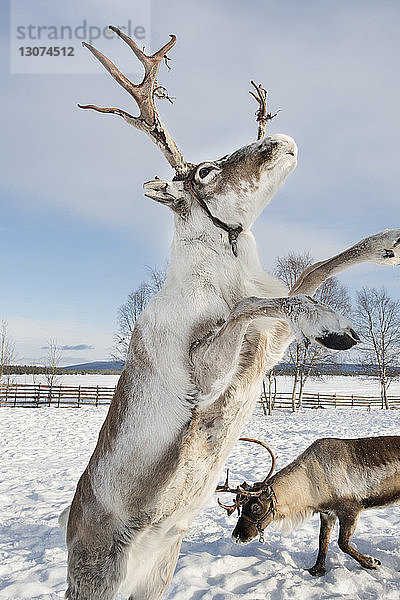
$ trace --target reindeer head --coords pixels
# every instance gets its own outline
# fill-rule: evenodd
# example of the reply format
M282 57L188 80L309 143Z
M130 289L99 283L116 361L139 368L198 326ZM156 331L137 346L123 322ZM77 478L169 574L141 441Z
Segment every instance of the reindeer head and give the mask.
M263 532L266 526L270 524L274 518L275 508L275 495L270 481L275 465L275 456L267 445L260 441L252 438L239 438L243 441L254 442L266 448L272 457L272 464L269 473L263 481L250 485L245 482L241 485L233 489L229 487L228 481L229 471L225 483L221 486L217 487L216 492L229 492L236 495L234 505L224 505L218 499L218 504L227 511L228 515L230 515L237 510L239 517L238 521L232 535L233 539L238 543L246 544L258 535L263 542Z
M263 533L266 527L274 521L275 509L275 499L272 487L268 490L262 491L258 497L249 498L242 508L242 512L237 521L232 537L237 544L246 544L258 536L262 543L264 539Z
M147 196L170 207L181 218L177 221L196 230L208 228L211 220L215 226L226 231L233 254L237 255L236 241L242 231L250 228L258 216L288 175L296 166L297 149L293 138L281 134L264 137L266 122L274 116L266 112L266 91L252 82L257 93L250 92L259 102L257 120L259 124L258 139L236 151L217 160L206 161L196 164L186 162L159 116L154 103L154 97L168 98L166 90L157 84L156 79L159 66L163 59L167 61L167 53L176 42L175 36L157 52L150 56L141 51L132 39L115 27L109 27L126 42L143 65L145 72L142 82L136 85L127 79L110 60L90 44L83 43L103 65L117 82L134 98L141 110L137 118L118 108L104 108L93 105L84 105L79 107L122 116L128 123L148 134L161 150L177 175L170 181L155 179L144 184Z

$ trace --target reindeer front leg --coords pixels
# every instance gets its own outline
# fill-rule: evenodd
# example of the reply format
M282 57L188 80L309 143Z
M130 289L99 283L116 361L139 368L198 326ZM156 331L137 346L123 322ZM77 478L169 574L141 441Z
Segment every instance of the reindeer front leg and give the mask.
M243 342L250 323L255 319L275 319L287 321L296 337L307 343L314 341L326 347L337 349L350 349L359 339L349 321L325 305L320 304L308 296L299 295L288 298L262 298L252 297L246 298L237 303L226 321L217 329L204 338L193 343L190 351L193 379L198 390L197 400L200 407L206 407L218 398L229 386L233 381L238 369ZM269 326L266 322L265 329Z
M327 279L354 265L366 262L371 262L381 265L400 265L400 229L390 229L364 239L345 251L327 260L319 262L307 268L299 278L289 293L290 297L295 294L306 294L313 295L321 284Z
M308 569L309 573L314 576L323 576L326 572L325 564L331 533L336 520L336 516L328 514L320 513L320 522L319 545L319 550L315 565Z

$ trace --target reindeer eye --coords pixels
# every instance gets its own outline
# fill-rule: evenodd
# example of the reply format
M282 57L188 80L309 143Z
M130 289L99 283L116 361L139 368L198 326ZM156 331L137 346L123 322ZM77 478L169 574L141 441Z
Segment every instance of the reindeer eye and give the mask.
M212 167L204 167L199 170L198 174L201 179L205 178L213 169Z
M254 513L259 513L261 509L260 505L258 503L254 503L251 507L251 511Z

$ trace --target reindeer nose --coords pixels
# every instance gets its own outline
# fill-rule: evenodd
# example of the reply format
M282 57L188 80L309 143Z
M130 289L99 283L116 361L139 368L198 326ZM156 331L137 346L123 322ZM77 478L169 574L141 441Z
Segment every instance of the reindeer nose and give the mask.
M297 155L297 146L295 141L292 137L285 134L277 134L273 136L270 136L277 141L279 143L287 147L287 151L291 153L295 156Z
M235 532L233 532L231 537L234 542L239 545L245 545L249 542L248 541L243 539L239 534L235 534Z
M293 138L285 134L274 134L263 139L260 146L260 151L263 147L265 148L269 146L275 147L279 146L286 150L287 153L292 155L296 157L297 155L297 146Z

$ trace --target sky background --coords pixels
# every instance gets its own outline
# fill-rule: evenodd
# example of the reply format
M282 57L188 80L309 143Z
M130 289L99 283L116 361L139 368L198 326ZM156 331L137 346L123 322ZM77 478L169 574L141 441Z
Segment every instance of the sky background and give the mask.
M171 53L171 72L162 67L159 80L176 99L173 105L159 103L159 111L187 160L194 162L221 157L256 138L255 103L248 93L250 79L260 80L269 91L271 110L281 110L269 127L269 133L285 133L294 137L299 147L298 167L256 223L255 232L263 265L270 270L277 255L306 250L317 259L326 258L366 236L387 228L400 227L399 191L400 83L398 75L400 3L396 2L284 0L266 1L153 0L149 5L151 49L156 51L174 32L179 40ZM117 308L148 274L149 268L163 266L168 258L174 220L168 210L143 196L142 183L154 177L171 178L172 171L159 151L144 134L127 125L121 118L78 110L77 102L121 107L136 115L134 102L100 66L97 73L57 74L10 74L10 12L5 2L1 4L1 125L0 250L1 254L0 317L8 320L10 333L16 342L19 363L39 361L49 338L56 338L59 344L71 348L64 351L64 365L109 358L117 322ZM370 265L353 268L340 277L353 293L363 285L386 286L393 297L400 298L400 269ZM104 25L135 18L133 1L96 2ZM136 70L132 53L118 43L110 55L125 73ZM87 50L74 43L80 61L94 61ZM65 3L52 3L62 23ZM45 4L31 0L37 19ZM107 53L111 47L101 40L94 44ZM87 4L84 0L79 3L80 15ZM93 14L93 5L87 2L89 16Z

